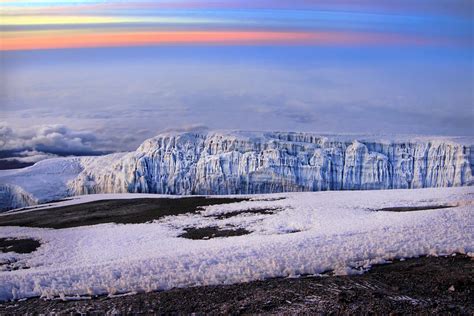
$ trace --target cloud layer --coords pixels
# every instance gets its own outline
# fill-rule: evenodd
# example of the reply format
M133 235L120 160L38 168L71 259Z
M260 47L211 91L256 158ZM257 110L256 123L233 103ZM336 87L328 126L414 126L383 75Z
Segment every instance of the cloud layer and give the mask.
M83 53L65 55L57 51L29 54L18 60L14 57L6 58L10 65L4 68L9 80L4 84L5 92L0 98L3 108L0 112L0 118L14 128L38 124L47 125L57 122L74 130L85 130L94 134L79 135L61 131L59 140L47 131L31 133L27 138L40 139L45 146L53 139L57 144L64 136L69 141L71 149L84 147L99 150L134 150L145 138L154 136L160 130L198 124L214 129L236 129L295 130L321 132L451 134L472 134L470 123L474 118L471 88L474 81L469 65L470 59L453 59L424 51L420 56L401 53L385 56L386 50L368 54L355 50L343 55L336 50L326 51L300 49L242 48L193 48L185 47L118 51L113 57L108 50L96 50L84 60Z
M13 159L21 162L32 163L45 159L59 156L76 155L95 155L101 153L96 148L99 144L97 137L91 131L75 131L61 124L35 126L27 128L14 128L10 127L4 123L0 123L0 151L4 157L3 159L11 160Z

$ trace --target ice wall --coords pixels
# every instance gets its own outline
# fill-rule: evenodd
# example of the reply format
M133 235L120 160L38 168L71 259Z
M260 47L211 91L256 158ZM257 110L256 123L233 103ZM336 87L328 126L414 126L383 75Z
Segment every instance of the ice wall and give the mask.
M145 141L137 150L98 168L87 167L69 184L71 194L112 193L131 192L177 194L246 194L291 191L348 190L442 187L470 185L474 183L472 171L474 154L472 145L454 141L449 139L426 138L378 140L370 137L330 136L321 136L305 133L217 132L201 133L166 133Z

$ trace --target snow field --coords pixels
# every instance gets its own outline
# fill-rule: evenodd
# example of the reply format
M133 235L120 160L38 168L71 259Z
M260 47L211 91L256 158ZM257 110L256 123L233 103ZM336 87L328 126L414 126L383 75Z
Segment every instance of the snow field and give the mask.
M152 223L134 224L105 224L54 230L50 229L18 227L0 227L0 237L34 238L41 240L42 246L31 254L0 253L0 259L9 257L31 268L13 271L0 271L0 301L38 296L47 298L84 296L165 290L175 287L236 283L275 277L297 276L303 274L316 274L331 270L338 275L361 273L372 265L397 258L474 252L474 187L428 189L375 191L342 191L274 194L254 196L252 201L205 207L201 213L166 217ZM229 225L250 231L250 235L204 240L191 240L178 237L186 228L216 226L229 229ZM386 207L451 205L457 207L413 212L375 212ZM266 209L274 210L275 214L254 214L246 213L221 219L215 216L240 211ZM77 201L91 197L79 197Z

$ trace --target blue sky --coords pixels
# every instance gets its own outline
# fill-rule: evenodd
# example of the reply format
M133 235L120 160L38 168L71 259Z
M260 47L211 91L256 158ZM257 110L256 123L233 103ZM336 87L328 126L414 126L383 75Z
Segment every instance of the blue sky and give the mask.
M1 54L0 133L3 150L56 152L61 148L71 152L117 151L134 149L144 139L166 129L204 127L216 129L281 130L335 133L473 135L474 107L473 21L471 1L295 1L293 5L285 1L206 1L165 1L130 3L124 8L116 1L90 7L84 1L75 7L54 1L19 1L20 5L33 8L25 14L15 2L2 1L2 9L10 18L1 24L4 43ZM24 16L36 16L26 22Z

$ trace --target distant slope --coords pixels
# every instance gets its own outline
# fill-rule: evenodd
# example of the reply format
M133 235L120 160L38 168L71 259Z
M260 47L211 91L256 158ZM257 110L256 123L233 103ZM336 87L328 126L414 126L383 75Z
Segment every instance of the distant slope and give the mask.
M15 169L23 168L34 165L34 163L32 162L24 162L13 159L11 160L1 160L0 158L0 170L4 170Z
M298 191L391 189L464 186L473 184L474 140L467 138L412 137L383 137L348 135L318 135L309 133L269 132L176 132L164 133L147 140L134 152L93 157L51 159L24 169L0 173L0 183L17 185L39 202L51 200L71 195L102 193L220 194L247 194ZM1 205L2 209L12 208L12 205Z

